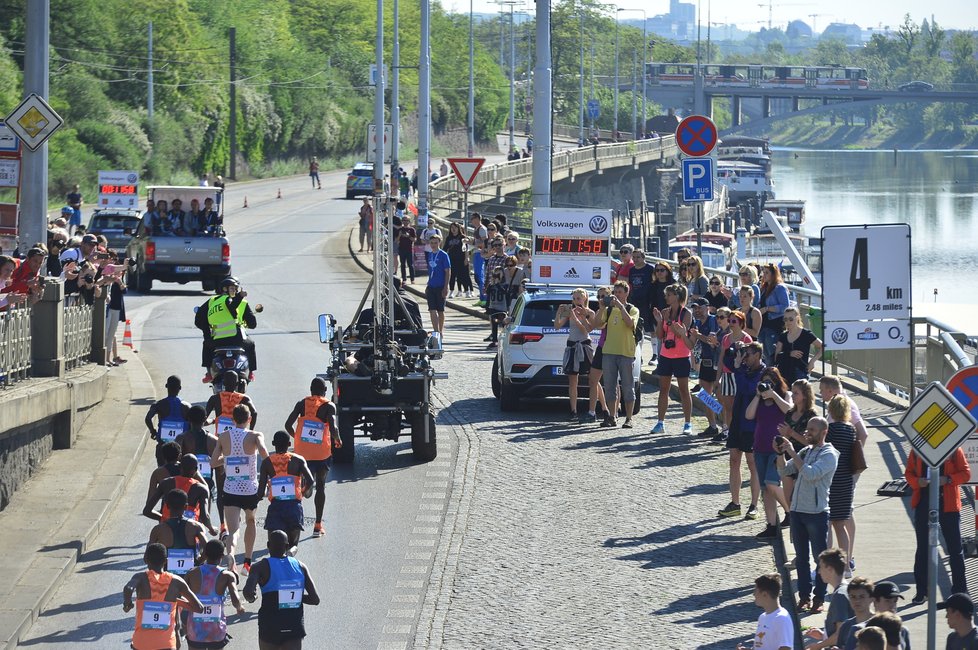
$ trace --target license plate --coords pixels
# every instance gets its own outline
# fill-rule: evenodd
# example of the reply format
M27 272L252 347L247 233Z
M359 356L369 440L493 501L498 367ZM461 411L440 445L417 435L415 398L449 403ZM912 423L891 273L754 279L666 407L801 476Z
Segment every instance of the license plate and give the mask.
M564 370L562 366L556 366L552 367L552 374L556 376L559 376L564 375Z
M200 266L178 266L174 268L176 273L200 273Z

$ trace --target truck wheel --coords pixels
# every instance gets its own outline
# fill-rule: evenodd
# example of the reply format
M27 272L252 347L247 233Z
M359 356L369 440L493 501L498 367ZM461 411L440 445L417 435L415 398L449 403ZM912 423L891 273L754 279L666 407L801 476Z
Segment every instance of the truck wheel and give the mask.
M498 374L498 357L494 359L491 374L491 388L493 396L498 399L500 396L500 382Z
M338 432L342 443L342 447L333 449L333 457L337 463L350 464L354 462L354 449L355 445L354 438L354 423L351 416L343 417L338 417Z
M412 451L415 459L421 462L429 462L437 458L436 428L434 415L430 413L424 414L419 413L413 416L411 422L411 441ZM427 418L429 433L428 439L426 439L424 423Z
M136 288L139 293L146 294L150 293L152 289L152 285L153 281L151 277L146 274L145 271L138 271L136 279Z
M351 200L355 198L355 194L353 192L347 191L346 194L346 198L347 200Z
M210 280L202 280L201 282L203 291L208 293L216 291L217 285L216 281Z
M502 411L517 411L519 408L520 393L519 389L511 384L502 383L500 387L500 407Z

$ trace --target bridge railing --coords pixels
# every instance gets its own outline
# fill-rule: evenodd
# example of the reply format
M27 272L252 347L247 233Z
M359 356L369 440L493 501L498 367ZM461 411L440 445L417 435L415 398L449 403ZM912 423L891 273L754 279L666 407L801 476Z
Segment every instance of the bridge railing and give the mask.
M6 387L15 382L25 379L29 376L31 365L31 308L27 306L12 306L5 311L0 312L0 384Z

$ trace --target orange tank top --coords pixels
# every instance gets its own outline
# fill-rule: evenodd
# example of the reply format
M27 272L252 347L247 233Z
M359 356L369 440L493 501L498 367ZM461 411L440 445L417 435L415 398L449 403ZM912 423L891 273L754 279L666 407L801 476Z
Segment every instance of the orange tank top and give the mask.
M176 489L179 489L190 495L191 488L199 482L193 478L181 476L174 477ZM183 518L190 520L198 521L200 513L200 504L197 503L192 506L188 505L187 509L184 511ZM165 520L171 518L169 508L164 501L161 511L162 519Z
M176 648L176 603L164 600L174 575L167 572L158 573L147 569L146 575L150 588L150 599L136 599L136 620L131 646L136 650L156 650Z
M308 461L321 461L330 458L332 451L332 438L329 424L322 421L316 417L320 407L329 403L329 399L316 395L304 398L304 412L297 422L294 449L295 453L302 456Z
M242 393L223 391L219 393L221 408L221 412L215 424L215 434L219 436L222 432L230 429L236 426L232 417L234 408L241 403L244 396Z
M293 458L293 454L287 453L272 453L268 457L273 466L274 474L269 483L268 491L269 501L285 501L294 500L298 501L302 499L301 477L289 474L288 469L289 462Z

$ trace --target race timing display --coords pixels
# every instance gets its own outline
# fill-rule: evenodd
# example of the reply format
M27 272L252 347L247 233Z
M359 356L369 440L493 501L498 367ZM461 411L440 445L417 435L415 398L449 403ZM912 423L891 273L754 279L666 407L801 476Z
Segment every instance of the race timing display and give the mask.
M136 185L124 185L102 184L99 189L99 194L112 194L133 195L137 194L138 189Z
M569 208L534 208L532 216L533 263L531 273L531 281L538 284L581 287L594 287L610 284L612 211Z
M547 236L535 235L534 240L534 257L541 255L590 256L602 256L607 257L609 249L607 238L586 238L563 236Z
M103 209L108 208L137 209L139 200L139 182L138 173L133 170L99 170L98 175L98 207Z

